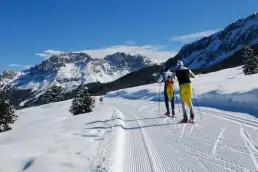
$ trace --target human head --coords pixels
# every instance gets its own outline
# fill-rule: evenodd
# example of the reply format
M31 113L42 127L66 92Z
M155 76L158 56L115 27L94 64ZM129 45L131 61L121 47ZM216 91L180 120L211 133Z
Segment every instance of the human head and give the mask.
M182 61L178 60L177 63L177 68L179 68L183 66L184 65Z

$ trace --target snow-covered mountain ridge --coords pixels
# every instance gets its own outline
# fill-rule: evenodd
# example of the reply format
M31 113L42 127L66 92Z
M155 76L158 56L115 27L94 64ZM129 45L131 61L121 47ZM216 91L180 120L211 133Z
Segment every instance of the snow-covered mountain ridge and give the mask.
M62 87L67 91L70 91L78 87L81 83L102 82L109 82L114 80L126 74L144 67L154 64L149 58L139 55L131 55L123 53L118 53L111 55L107 56L103 59L98 59L90 57L88 54L82 53L65 53L52 56L40 64L25 70L14 78L14 74L10 75L10 77L1 77L2 79L0 81L2 84L7 83L12 84L15 88L20 89L31 89L34 91L40 91L44 90L48 88L54 83Z
M21 72L9 71L5 71L0 77L0 88L2 88L6 85L12 85L14 99L16 106L22 102L34 101L43 93L50 87L54 84L60 86L64 89L64 93L70 93L74 91L79 85L99 82L104 83L113 81L129 73L137 70L154 64L155 63L149 59L151 58L140 55L131 55L123 53L117 53L107 56L103 58L93 58L89 55L85 53L81 52L74 52L70 53L62 53L54 55L45 60L41 63L32 67Z
M241 49L245 46L249 46L258 44L258 13L254 13L254 14L248 17L243 19L239 19L239 20L227 26L225 29L210 36L186 45L179 51L174 60L172 59L168 60L168 65L175 65L175 59L177 60L180 59L192 69L208 68L230 57L237 51Z

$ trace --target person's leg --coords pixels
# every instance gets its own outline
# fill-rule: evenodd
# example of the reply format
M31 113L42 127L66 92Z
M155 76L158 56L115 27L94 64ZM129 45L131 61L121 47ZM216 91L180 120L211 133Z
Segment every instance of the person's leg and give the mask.
M185 85L181 85L180 88L180 94L182 102L183 117L185 119L182 119L187 121L187 117L186 106L185 107L186 103L186 98Z
M193 119L194 119L194 115L192 101L191 102L192 96L192 84L190 83L188 84L187 85L187 104L190 110L190 118Z
M187 117L186 106L184 102L182 102L182 106L183 116L184 118Z
M171 90L171 97L172 95L171 101L172 115L175 116L176 115L175 106L175 89L174 84Z
M174 117L175 113L175 102L174 91L173 89L171 101L172 114Z
M166 89L165 87L164 92L165 105L167 112L166 113L170 112L169 111L169 109L168 96L166 90Z

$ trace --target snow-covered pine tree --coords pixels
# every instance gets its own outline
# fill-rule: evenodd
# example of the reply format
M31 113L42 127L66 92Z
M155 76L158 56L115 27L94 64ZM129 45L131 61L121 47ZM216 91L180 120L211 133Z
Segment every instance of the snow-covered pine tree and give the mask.
M255 56L254 53L253 49L249 48L251 47L246 47L243 53L244 62L243 71L245 75L249 75L253 74L258 73L258 56Z
M95 105L95 98L94 98L89 95L88 88L83 86L80 86L72 102L72 105L70 109L70 112L74 114L72 115L77 115L79 114L91 112Z
M52 86L44 93L43 98L45 102L45 103L49 104L47 103L58 102L64 100L63 95L62 96L63 91L62 87L58 86L55 84Z
M11 130L11 127L9 125L14 123L16 121L17 117L15 114L15 110L13 104L12 106L11 95L11 88L7 86L2 90L0 92L0 132Z

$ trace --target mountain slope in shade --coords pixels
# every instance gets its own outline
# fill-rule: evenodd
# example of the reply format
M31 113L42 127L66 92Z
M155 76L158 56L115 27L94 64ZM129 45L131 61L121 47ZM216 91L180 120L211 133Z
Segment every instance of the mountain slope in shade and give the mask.
M258 14L254 12L254 14L246 18L237 21L229 25L225 29L210 36L186 45L181 49L174 59L169 59L167 62L168 66L174 66L178 59L182 60L186 65L192 69L208 68L226 59L231 56L237 51L241 49L245 46L249 46L253 45L258 44Z

